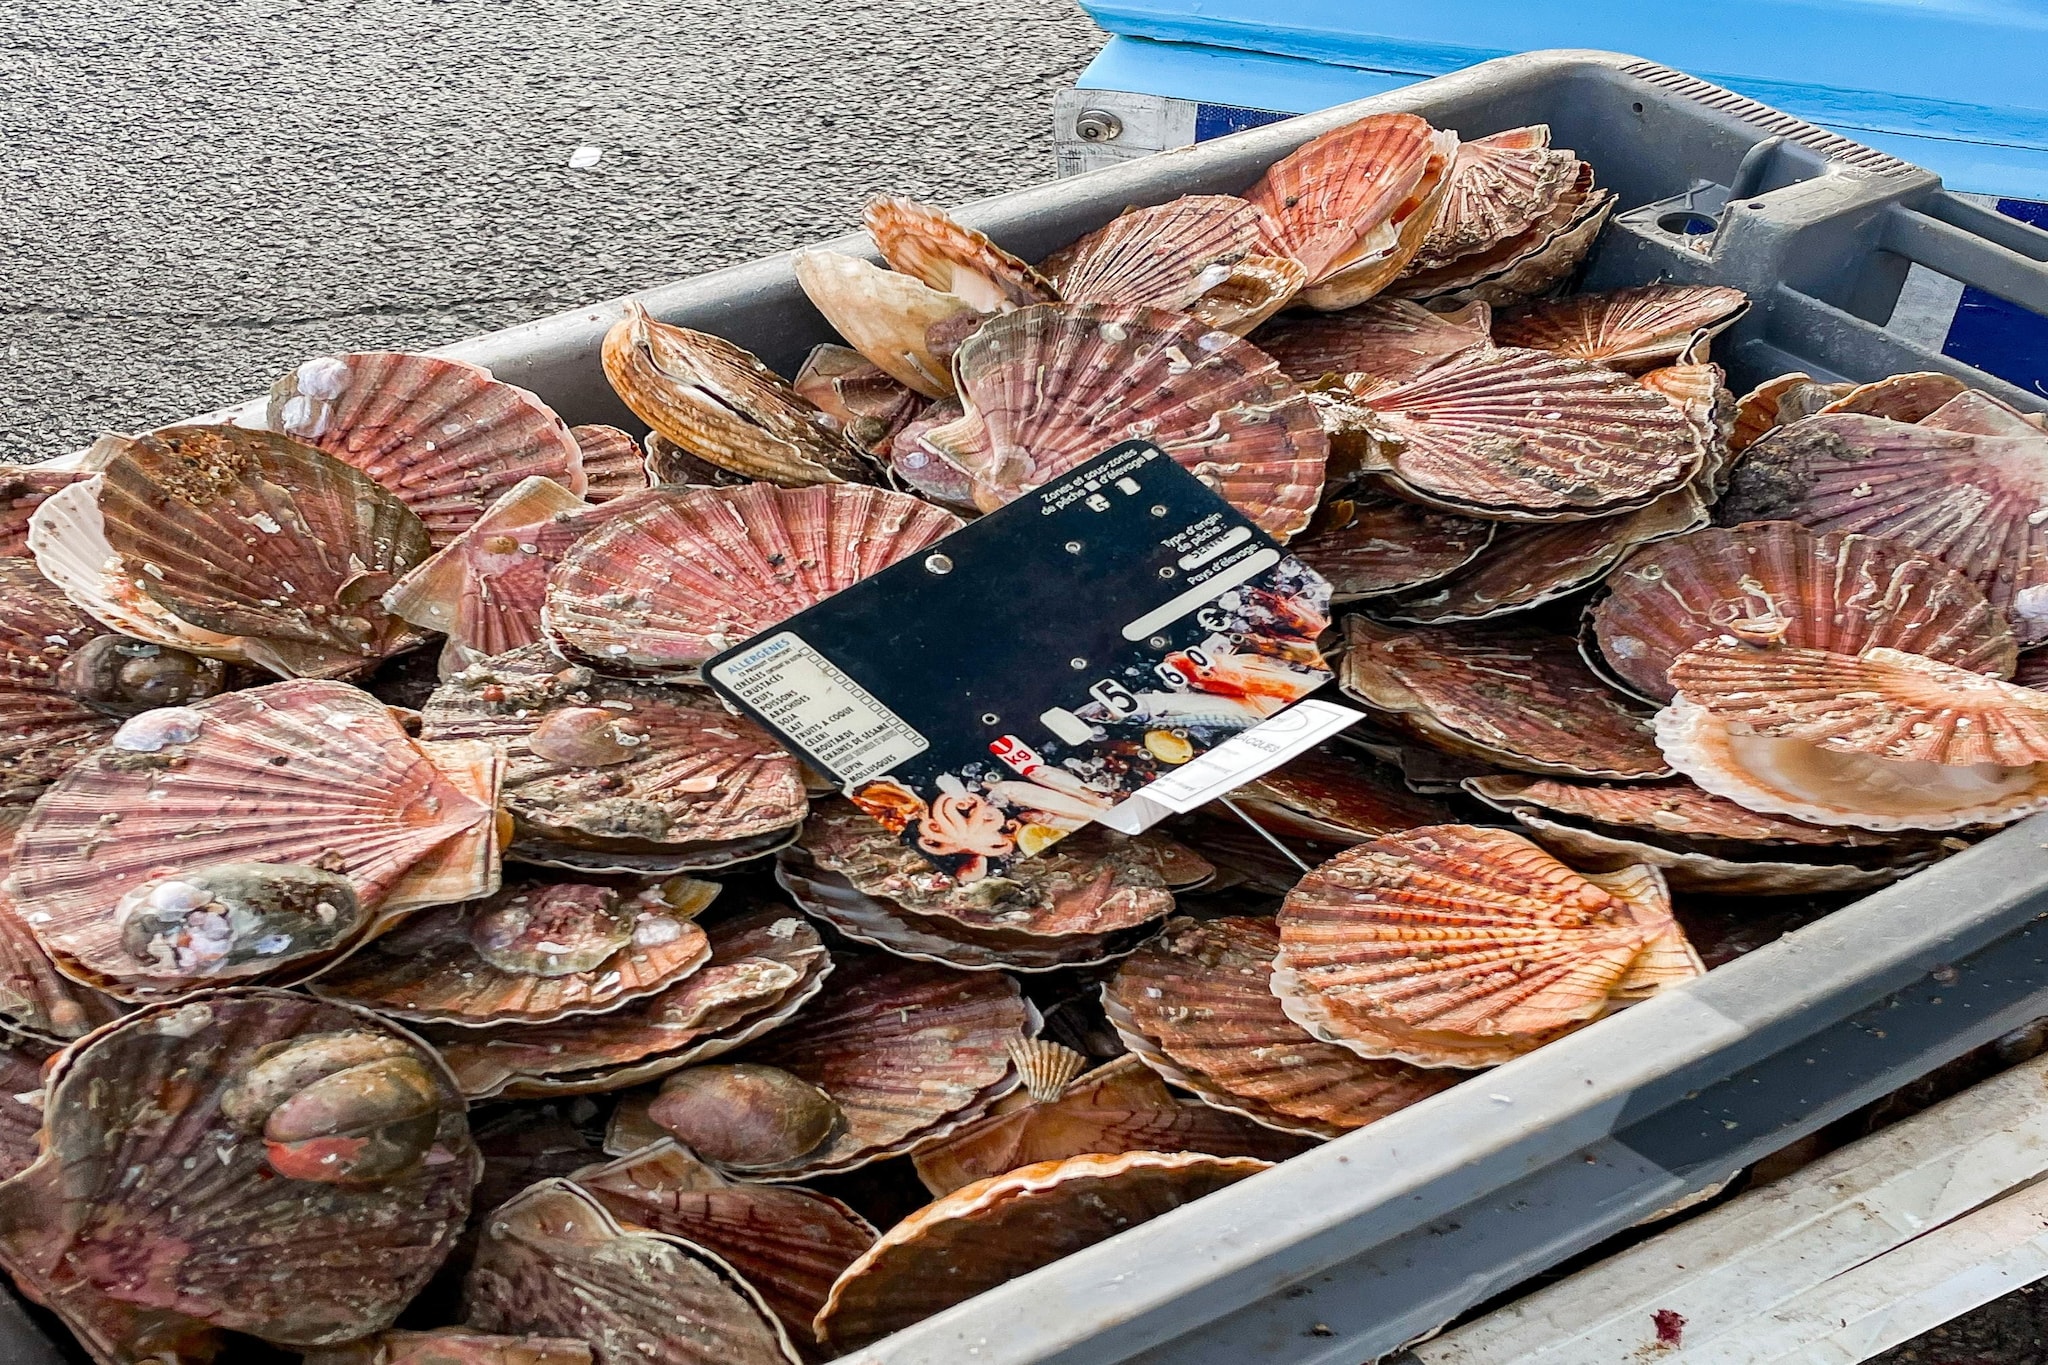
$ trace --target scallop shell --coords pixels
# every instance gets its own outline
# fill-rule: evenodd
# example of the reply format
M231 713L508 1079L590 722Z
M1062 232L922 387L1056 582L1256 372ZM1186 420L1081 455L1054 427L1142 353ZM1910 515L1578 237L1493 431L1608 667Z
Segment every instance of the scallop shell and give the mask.
M1456 134L1440 133L1415 114L1393 113L1368 116L1319 136L1270 166L1243 197L1264 215L1262 249L1300 261L1307 271L1310 290L1357 266L1393 264L1390 279L1419 248L1433 221L1457 146ZM1350 301L1359 303L1376 289Z
M1283 373L1300 384L1309 384L1325 375L1362 373L1385 383L1406 383L1440 364L1471 351L1489 349L1490 308L1483 304L1442 315L1405 299L1377 298L1355 309L1329 314L1292 314L1268 324L1253 335L1254 342L1273 358Z
M594 424L570 427L571 436L578 444L586 479L584 496L590 503L602 503L651 486L643 451L631 435L618 427Z
M656 322L638 303L628 302L620 320L605 334L601 357L607 379L626 406L667 440L719 468L789 487L871 481L871 471L845 445L831 422L786 381L748 352L717 336Z
M597 884L518 882L480 903L432 908L364 949L313 984L316 995L372 1008L399 1020L480 1026L515 1022L542 1025L578 1015L601 1014L668 988L705 965L711 955L705 932L688 919L719 893L716 883L694 883L695 895L679 910L657 895L633 897ZM501 946L499 941L515 931L517 939Z
M648 686L599 676L586 667L564 665L543 646L534 644L467 669L436 690L423 709L423 735L429 739L486 739L505 745L509 757L502 805L513 821L512 858L594 870L680 871L721 866L769 851L794 835L808 805L797 762L754 722L731 714L709 692Z
M671 1141L659 1143L617 1161L577 1173L574 1183L623 1221L686 1240L713 1252L745 1278L798 1343L812 1340L811 1321L823 1306L835 1279L877 1240L878 1232L844 1203L804 1189L733 1182Z
M1518 771L1557 776L1635 780L1667 776L1670 771L1651 741L1647 718L1606 687L1588 670L1568 638L1499 627L1398 630L1354 616L1347 619L1347 651L1341 676L1342 691L1432 744Z
M1343 755L1311 750L1235 790L1231 800L1258 816L1261 826L1288 836L1348 846L1403 829L1444 822L1450 813L1439 804L1418 796L1365 763Z
M685 676L711 657L936 541L960 525L959 518L902 493L841 484L792 491L752 483L741 488L661 492L579 542L551 573L543 624L549 641L568 654L612 672L628 670Z
M1294 555L1331 584L1333 604L1342 604L1435 582L1473 562L1494 539L1497 524L1430 509L1373 490L1325 507L1332 525L1314 527L1290 548Z
M656 432L650 432L646 440L646 459L651 483L655 489L709 486L740 486L753 481L703 460Z
M1064 301L1117 308L1146 307L1185 312L1203 295L1230 279L1233 269L1258 246L1261 223L1259 211L1244 201L1228 195L1189 195L1155 207L1132 209L1056 253L1038 267Z
M1369 411L1374 452L1366 467L1384 474L1401 496L1465 514L1506 521L1571 520L1635 510L1682 485L1699 473L1707 448L1707 434L1669 400L1604 367L1536 351L1508 348L1458 356L1407 383L1359 391L1355 401Z
M604 1365L630 1360L648 1365L797 1365L800 1359L781 1325L757 1291L718 1255L686 1239L620 1224L593 1195L566 1180L540 1181L487 1217L479 1251L465 1286L465 1318L490 1331L537 1333L593 1342Z
M2048 430L2048 419L2039 414L2029 415L1979 390L1970 389L1958 394L1918 421L1919 425L1945 430L1977 435L2029 437Z
M1855 388L1821 408L1820 413L1860 413L1906 423L1921 423L1954 399L1971 391L1963 381L1947 374L1928 372L1899 373Z
M1593 167L1580 161L1575 180L1546 215L1524 233L1431 270L1412 270L1389 285L1386 292L1397 297L1463 302L1477 300L1503 306L1546 293L1564 282L1578 269L1604 227L1617 199L1614 191L1595 188Z
M553 1025L429 1030L465 1092L475 1098L529 1098L619 1090L725 1054L782 1025L817 994L834 965L816 933L801 917L785 909L769 907L709 926L710 962L658 994L601 1016L567 1019Z
M1549 125L1537 124L1459 143L1448 186L1431 228L1412 265L1417 270L1434 269L1525 234L1554 209L1577 178L1579 161L1571 151L1551 148Z
M1610 517L1532 526L1503 526L1487 550L1468 566L1427 586L1405 592L1374 606L1376 611L1390 620L1428 624L1485 620L1534 608L1562 598L1599 580L1634 549L1705 527L1710 519L1707 506L1694 485L1686 485L1638 510Z
M104 994L65 977L37 941L4 884L0 882L0 1030L56 1043L73 1040L120 1016L126 1007ZM0 825L0 868L11 868L14 846L26 809L16 809ZM36 1085L0 1088L0 1098L35 1089Z
M1204 921L1176 917L1159 937L1121 964L1102 992L1106 1011L1123 1042L1164 1079L1194 1092L1209 1104L1280 1131L1333 1139L1453 1086L1462 1077L1390 1060L1366 1060L1345 1047L1316 1040L1288 1016L1268 983L1281 939L1273 918L1236 916Z
M1729 443L1731 453L1739 453L1776 427L1809 415L1854 387L1849 385L1821 385L1802 372L1792 372L1768 380L1738 398L1736 419ZM1794 411L1785 411L1788 402Z
M32 466L7 466L0 469L0 557L25 557L30 555L28 535L31 515L49 497L66 487L91 477L88 471L70 468L55 470Z
M1244 336L1289 305L1306 285L1307 269L1292 258L1254 253L1245 257L1232 270L1230 276L1194 301L1186 310L1200 325Z
M1066 1089L1088 1066L1088 1056L1048 1039L1020 1037L1009 1041L1008 1050L1023 1084L1025 1094L1030 1101L1042 1103L1057 1100Z
M1501 346L1538 349L1631 372L1674 363L1683 356L1704 359L1704 342L1730 327L1748 311L1749 299L1741 290L1719 285L1656 284L1537 302L1503 314L1494 321L1493 338Z
M429 553L428 530L404 503L349 464L282 436L230 427L186 426L165 429L125 442L101 473L97 501L106 543L120 559L122 576L160 607L197 630L233 637L245 657L285 677L334 677L360 673L420 642L421 634L383 609L380 594Z
M923 438L972 476L977 504L990 511L1126 439L1150 439L1269 533L1284 540L1307 525L1322 487L1329 445L1309 400L1254 346L1181 315L1155 310L1112 310L1064 306L1029 308L992 320L961 345L953 362L968 416Z
M8 1035L0 1037L0 1180L11 1179L32 1165L39 1155L42 1118L40 1094L43 1065L57 1049L54 1045L34 1038Z
M967 516L978 515L974 480L947 455L924 440L925 435L962 419L966 413L956 398L936 400L916 416L891 440L890 473L895 484Z
M98 622L77 608L27 560L0 558L0 804L31 802L40 791L106 740L119 723L76 698L59 671L81 645L106 633Z
M1001 1100L987 1116L919 1152L914 1159L919 1176L933 1196L944 1196L970 1184L1029 1165L1090 1154L1112 1155L1134 1151L1198 1152L1212 1156L1284 1160L1314 1145L1306 1138L1284 1135L1201 1102L1176 1099L1164 1083L1138 1056L1124 1055L1081 1076L1056 1098L1037 1102L1018 1092Z
M892 269L919 279L930 288L956 296L981 313L992 313L1057 300L1059 294L1037 271L990 240L987 236L952 219L941 210L900 197L876 196L865 205L862 221Z
M1357 250L1341 265L1318 281L1312 279L1299 296L1300 302L1323 312L1352 308L1376 296L1404 272L1428 236L1449 188L1458 142L1455 132L1437 132L1419 182L1386 223L1359 243Z
M843 1351L866 1345L976 1295L1268 1168L1270 1163L1254 1159L1138 1151L1114 1156L1088 1155L1037 1164L969 1185L917 1211L890 1230L840 1277L814 1324L820 1341Z
M1813 417L1782 429L1745 450L1733 469L1728 493L1715 511L1717 524L1788 518L1819 532L1855 532L1886 537L1939 559L1966 575L2008 616L2023 647L2048 638L2048 527L2037 514L2048 501L2048 434L2034 437L1974 436L1852 413Z
M378 928L377 907L403 901L408 873L452 848L496 850L492 792L471 795L413 742L381 702L346 684L296 680L223 695L190 707L144 713L44 794L21 831L10 891L46 951L119 996L141 998L207 984L172 967L154 967L127 952L116 908L123 894L164 873L238 861L330 866L350 880L366 914L356 937ZM487 893L495 887L494 855L485 880L447 899ZM241 974L264 968L260 959L219 970Z
M929 406L925 396L894 378L851 348L825 343L812 349L792 383L796 390L838 423L845 438L857 448L874 455L887 455L896 435Z
M1448 825L1399 834L1348 850L1304 878L1282 905L1272 987L1289 1016L1319 1038L1371 1058L1396 1057L1426 1066L1474 1068L1508 1061L1633 999L1705 971L1674 920L1661 875L1646 866L1587 876L1571 871L1524 837L1504 830Z
M798 252L794 264L795 276L811 302L855 351L900 383L929 398L945 397L954 392L945 323L976 310L964 299L928 286L914 275L885 270L859 258L820 249Z
M2009 626L1965 577L1935 560L1887 539L1844 533L1815 534L1792 522L1762 522L1731 529L1708 529L1635 553L1608 581L1610 592L1589 617L1605 663L1630 689L1657 702L1669 701L1676 691L1665 674L1672 660L1695 644L1722 638L1760 647L1787 645L1854 654L1875 645L1921 654L1976 671L2009 677L2017 657Z
M1725 491L1728 467L1732 460L1730 445L1738 415L1736 398L1727 388L1722 367L1712 364L1678 364L1649 370L1638 376L1639 385L1662 394L1679 409L1705 437L1707 450L1700 470L1690 484L1709 506Z
M531 392L492 378L488 370L464 362L397 352L365 352L318 357L304 362L272 387L264 420L270 430L316 447L358 469L395 495L417 514L438 546L466 528L491 502L525 477L549 477L580 494L587 487L581 448L563 421Z
M2048 650L2036 649L2020 655L2016 669L2011 680L2019 685L2037 689L2048 688Z
M371 1014L278 991L242 990L207 993L133 1014L65 1050L46 1079L46 1149L33 1168L0 1188L9 1257L38 1284L79 1284L177 1325L218 1327L301 1348L345 1341L386 1328L435 1272L462 1225L480 1168L460 1098L432 1050ZM288 1040L314 1044L321 1038L359 1041L408 1068L421 1107L407 1140L420 1146L410 1165L364 1182L279 1177L276 1113L236 1114L239 1089ZM312 1086L295 1079L284 1099L311 1099Z
M482 1333L458 1326L419 1331L392 1331L334 1348L306 1353L304 1365L593 1365L592 1347L583 1342L564 1338Z

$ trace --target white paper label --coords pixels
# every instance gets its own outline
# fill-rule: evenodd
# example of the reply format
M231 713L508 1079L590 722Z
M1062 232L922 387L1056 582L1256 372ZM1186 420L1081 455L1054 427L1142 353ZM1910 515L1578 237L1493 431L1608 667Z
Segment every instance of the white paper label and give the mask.
M1137 834L1169 815L1193 810L1261 776L1363 718L1361 712L1326 702L1307 699L1227 740L1163 776L1098 818L1097 822L1126 833Z
M784 630L714 667L713 675L808 753L845 787L855 785L884 773L929 747L928 740L795 634Z

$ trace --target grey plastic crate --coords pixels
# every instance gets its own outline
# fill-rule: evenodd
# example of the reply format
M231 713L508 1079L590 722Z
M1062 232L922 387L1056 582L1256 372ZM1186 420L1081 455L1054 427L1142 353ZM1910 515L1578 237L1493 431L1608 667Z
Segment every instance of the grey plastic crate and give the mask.
M2048 817L2039 817L1718 970L1273 1170L1011 1283L847 1358L861 1365L1358 1365L1974 1046L2048 1010ZM1511 57L1340 108L977 203L960 216L1033 260L1136 203L1245 188L1265 166L1312 136L1370 111L1411 110L1471 137L1539 120L1595 166L1623 206L1590 262L1590 288L1667 279L1726 282L1749 290L1758 305L1716 348L1738 388L1789 369L1860 381L1907 369L1943 370L2036 411L2048 402L1884 331L1911 261L2048 314L2048 235L1945 194L1932 174L1666 68L1620 55L1562 50ZM728 336L787 372L829 331L796 286L787 256L776 256L639 294L657 317ZM572 422L629 420L600 375L598 343L620 308L608 302L446 348L542 395ZM33 1361L40 1341L9 1349L11 1322L0 1315L0 1356ZM1717 220L1713 232L1680 231L1685 214Z

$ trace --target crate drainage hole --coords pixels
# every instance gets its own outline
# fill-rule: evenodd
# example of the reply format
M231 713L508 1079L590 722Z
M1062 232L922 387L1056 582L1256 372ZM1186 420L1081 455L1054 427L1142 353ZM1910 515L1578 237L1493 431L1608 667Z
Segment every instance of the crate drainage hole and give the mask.
M1663 214L1657 221L1659 228L1669 233L1688 236L1711 234L1717 229L1716 220L1699 213L1687 210Z

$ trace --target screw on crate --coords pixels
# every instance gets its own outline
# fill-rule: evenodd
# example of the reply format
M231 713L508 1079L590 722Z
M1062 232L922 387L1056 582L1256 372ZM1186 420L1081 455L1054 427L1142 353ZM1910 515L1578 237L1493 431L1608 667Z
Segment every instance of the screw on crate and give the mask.
M1123 130L1121 121L1115 114L1099 109L1084 109L1077 116L1075 126L1076 135L1085 142L1096 143L1113 142L1119 138Z

